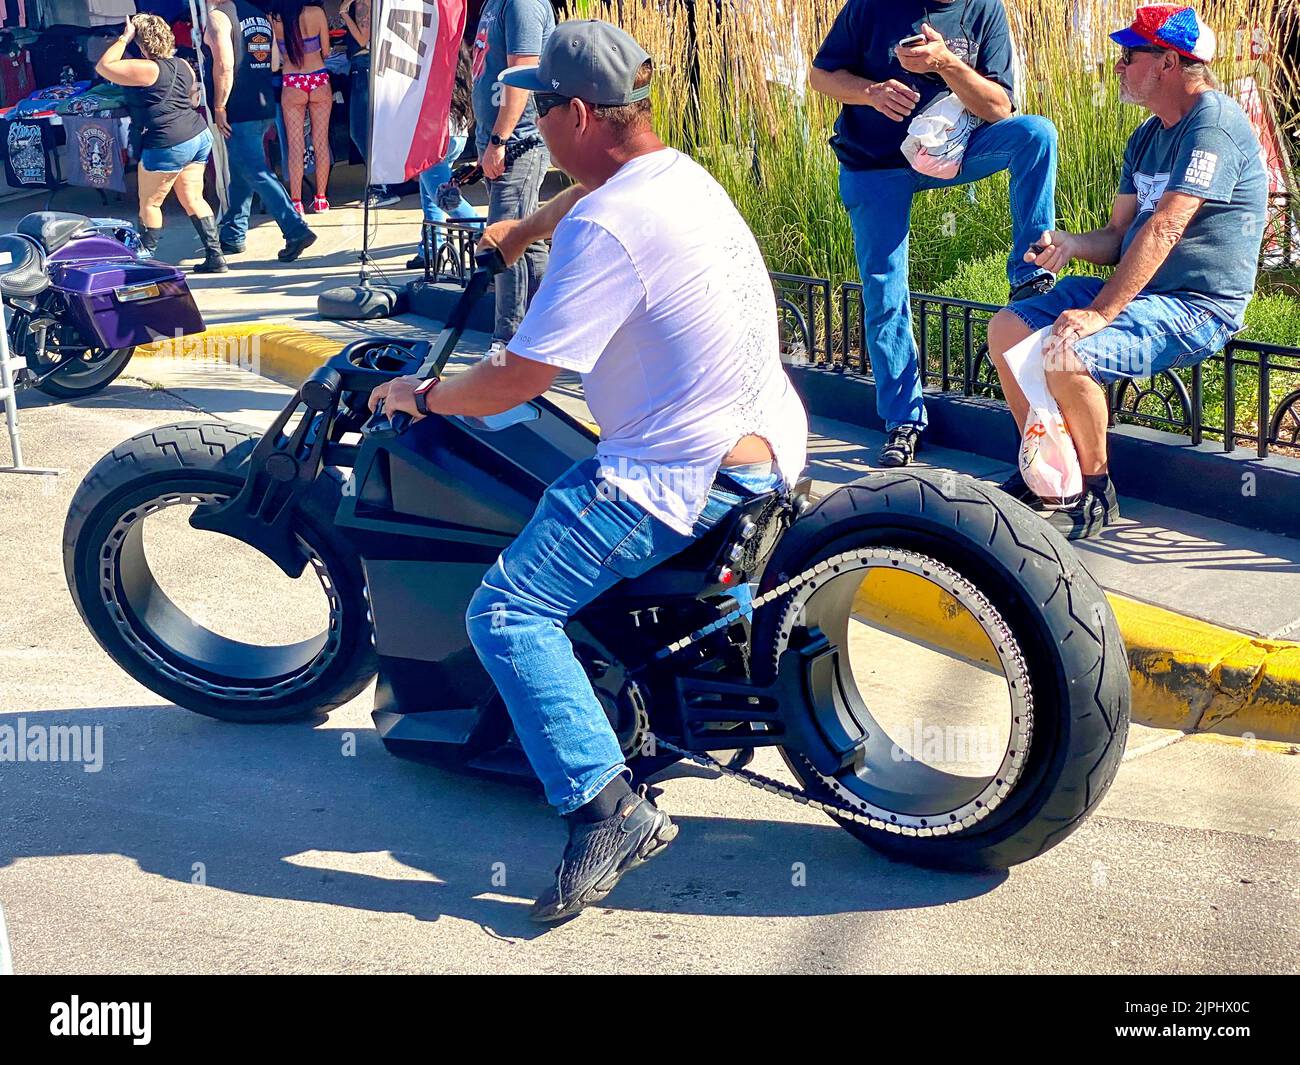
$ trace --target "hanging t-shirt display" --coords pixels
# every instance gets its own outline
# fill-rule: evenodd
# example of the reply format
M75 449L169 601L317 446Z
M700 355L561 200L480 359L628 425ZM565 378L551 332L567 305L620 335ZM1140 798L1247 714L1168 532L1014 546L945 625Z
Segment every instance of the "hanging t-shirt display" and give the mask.
M33 70L29 52L24 48L0 53L0 106L11 106L28 95L36 88Z
M47 122L26 120L20 118L0 123L4 141L4 171L7 182L13 187L53 187L59 183L53 156L57 143L55 129Z
M67 143L67 181L70 185L125 192L124 168L125 121L119 118L99 118L65 117L63 121Z

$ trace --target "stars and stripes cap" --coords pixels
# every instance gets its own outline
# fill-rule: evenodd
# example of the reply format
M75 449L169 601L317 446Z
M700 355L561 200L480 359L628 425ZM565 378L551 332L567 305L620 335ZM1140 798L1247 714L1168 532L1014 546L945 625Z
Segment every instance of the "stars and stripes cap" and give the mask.
M1133 23L1127 28L1111 34L1111 39L1124 47L1148 47L1152 45L1172 49L1184 57L1202 62L1213 61L1216 51L1216 35L1192 7L1169 4L1152 4L1138 7Z

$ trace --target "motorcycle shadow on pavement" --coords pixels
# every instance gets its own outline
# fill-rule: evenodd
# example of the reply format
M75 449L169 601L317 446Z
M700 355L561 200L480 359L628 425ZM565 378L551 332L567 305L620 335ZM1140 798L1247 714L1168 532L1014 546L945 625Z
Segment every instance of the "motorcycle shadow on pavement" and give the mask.
M0 752L4 797L0 812L0 870L20 858L119 854L137 862L141 870L185 884L195 882L201 867L206 887L258 897L311 902L381 913L405 913L423 922L458 916L496 934L528 939L546 931L527 920L528 904L546 885L564 844L564 826L530 787L396 759L385 751L369 723L367 693L323 724L235 725L214 721L163 705L0 713L0 737L26 736L26 761ZM1007 879L1005 874L947 874L894 863L869 849L829 821L763 819L769 809L779 817L821 817L750 790L732 782L686 777L668 781L659 802L682 827L678 839L663 855L622 882L606 905L618 910L725 916L807 916L934 906L983 895ZM32 727L52 736L55 727L76 729L85 739L81 763L32 761ZM690 810L721 805L740 816L695 816Z

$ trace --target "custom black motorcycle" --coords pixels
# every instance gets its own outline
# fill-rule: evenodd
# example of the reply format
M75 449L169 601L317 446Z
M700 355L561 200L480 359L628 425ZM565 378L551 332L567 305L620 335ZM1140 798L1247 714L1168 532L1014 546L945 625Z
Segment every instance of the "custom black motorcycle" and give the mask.
M603 595L571 621L568 631L632 767L642 779L687 759L823 810L865 842L903 860L941 867L995 870L1032 858L1068 836L1105 795L1120 762L1130 715L1126 653L1108 602L1064 539L1018 502L975 480L936 470L874 472L813 501L808 484L758 497L677 557ZM100 643L130 675L181 707L229 721L268 722L320 715L356 696L377 675L373 717L382 740L393 753L500 774L531 776L505 708L466 637L464 611L486 570L525 525L547 484L597 446L588 426L545 397L489 418L431 417L412 425L366 410L372 387L401 373L438 374L454 351L470 307L500 264L481 261L461 301L435 343L374 339L353 343L310 375L266 433L207 421L169 425L126 440L90 470L74 499L65 525L65 571L79 610ZM212 617L234 551L267 569L266 579L242 584L235 618ZM748 768L756 748L777 748L791 776L780 780ZM309 591L318 621L304 629L299 601ZM233 630L257 612L252 632Z

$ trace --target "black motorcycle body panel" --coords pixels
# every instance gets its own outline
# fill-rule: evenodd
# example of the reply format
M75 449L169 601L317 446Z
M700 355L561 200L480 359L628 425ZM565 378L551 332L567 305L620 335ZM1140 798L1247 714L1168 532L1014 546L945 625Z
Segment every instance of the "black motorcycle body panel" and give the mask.
M486 571L529 521L545 489L575 463L595 455L596 439L589 429L543 397L494 419L429 418L400 433L371 436L359 450L350 494L345 496L336 523L356 544L367 576L380 676L375 705L376 720L384 740L466 744L475 734L480 714L500 712L491 679L480 664L466 634L465 612ZM568 632L615 724L627 713L625 666L646 661L663 645L718 615L709 602L725 594L725 587L709 578L732 525L707 537L684 559L674 559L639 579L616 587L573 618ZM653 693L655 728L681 739L677 690Z

